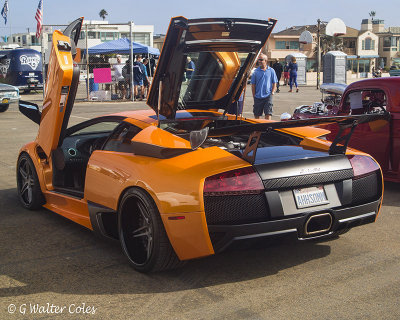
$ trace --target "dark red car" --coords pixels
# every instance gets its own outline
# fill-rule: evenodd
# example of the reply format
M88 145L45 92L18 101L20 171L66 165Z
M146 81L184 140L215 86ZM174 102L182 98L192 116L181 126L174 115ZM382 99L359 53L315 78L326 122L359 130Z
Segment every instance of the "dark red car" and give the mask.
M346 87L341 99L339 106L329 110L329 116L343 116L351 114L369 114L385 112L386 111L390 113L390 121L381 120L359 125L354 129L348 145L352 147L370 154L378 161L382 168L384 175L386 181L400 182L400 88L400 77L392 77L390 78L380 78L368 79L355 82ZM333 141L339 129L336 124L330 124L323 127L331 131L326 138ZM301 114L301 118L305 118L326 117L327 113L309 113L305 112ZM298 118L298 115L294 114L292 118ZM335 114L332 114L333 109ZM349 132L350 128L346 130Z

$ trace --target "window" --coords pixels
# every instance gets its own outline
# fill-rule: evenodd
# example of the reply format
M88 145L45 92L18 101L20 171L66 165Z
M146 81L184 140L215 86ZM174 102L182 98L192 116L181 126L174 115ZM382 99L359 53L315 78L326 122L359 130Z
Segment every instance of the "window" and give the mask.
M306 71L309 72L313 72L317 71L317 64L316 59L307 59Z
M375 46L375 40L372 40L371 38L367 38L364 40L362 40L362 50L374 50Z
M380 90L364 90L362 91L354 91L347 95L343 106L344 110L351 111L351 114L362 114L379 113L386 109L387 100L384 91Z
M81 31L80 34L79 39L85 39L85 31Z
M390 37L384 37L383 42L383 47L389 47L391 46L391 42Z
M92 31L88 31L88 39L98 39L99 37L97 32Z
M280 49L278 50L286 49L286 42L284 41L276 41L275 44L275 49Z
M150 45L150 34L148 33L133 33L133 41L142 44L146 45Z
M103 121L85 127L72 133L70 136L74 136L84 134L90 134L107 132L111 132L119 123L120 122L110 121Z
M275 45L275 49L284 50L282 49L287 49L298 50L299 48L299 42L297 41L276 41Z
M100 39L103 41L107 41L114 40L114 32L100 32Z
M131 124L126 123L122 123L112 134L107 141L104 146L103 150L130 153L134 153L133 147L131 141L134 136L141 131L141 129Z
M208 101L216 101L221 99L226 96L242 65L248 54L244 53L232 54L227 54L224 52L195 52L189 54L191 61L187 63L188 69L194 69L194 71L188 72L182 69L182 76L183 79L180 90L180 95L178 103L180 108L184 108L189 104ZM191 63L191 68L188 67Z

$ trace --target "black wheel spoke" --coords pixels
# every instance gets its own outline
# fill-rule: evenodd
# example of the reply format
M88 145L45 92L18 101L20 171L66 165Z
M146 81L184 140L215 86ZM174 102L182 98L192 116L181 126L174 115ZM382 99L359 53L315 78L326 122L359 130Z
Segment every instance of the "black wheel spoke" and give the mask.
M20 174L21 174L21 178L24 180L27 180L28 176L27 173L22 166L21 166L19 170Z
M28 183L24 181L20 191L21 196L22 195L27 191L29 187Z
M132 232L132 235L135 239L135 237L148 236L148 226L146 225L144 226L143 226L137 229ZM142 232L143 231L145 232Z
M145 219L147 225L148 223L149 225L149 219L146 213L147 213L147 209L146 208L143 204L144 203L138 202L138 206L140 210L139 210L143 218Z
M147 259L149 259L151 254L152 244L152 239L151 232L148 233L150 233L147 239L148 240L147 243Z

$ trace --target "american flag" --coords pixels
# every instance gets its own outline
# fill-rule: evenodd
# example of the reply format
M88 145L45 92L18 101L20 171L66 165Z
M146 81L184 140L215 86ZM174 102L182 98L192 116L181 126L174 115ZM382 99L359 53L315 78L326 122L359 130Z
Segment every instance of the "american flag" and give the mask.
M43 0L39 0L39 2L35 17L36 21L37 19L37 24L36 37L39 39L42 32L43 13Z
M7 23L7 19L8 11L9 10L8 7L8 0L5 0L5 2L3 8L1 12L1 16L4 18L5 22L5 24Z

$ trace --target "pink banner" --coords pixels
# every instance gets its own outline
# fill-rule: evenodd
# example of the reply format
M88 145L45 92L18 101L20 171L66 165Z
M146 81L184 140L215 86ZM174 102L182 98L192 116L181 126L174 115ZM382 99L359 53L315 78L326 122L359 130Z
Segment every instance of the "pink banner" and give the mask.
M108 83L112 82L111 71L111 69L109 68L96 68L98 69L93 69L94 81L96 83Z

